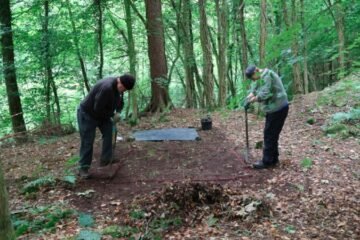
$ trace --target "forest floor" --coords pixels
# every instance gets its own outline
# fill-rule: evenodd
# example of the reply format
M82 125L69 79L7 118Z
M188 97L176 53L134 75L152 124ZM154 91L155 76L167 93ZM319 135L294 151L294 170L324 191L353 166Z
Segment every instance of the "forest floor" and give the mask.
M325 136L322 127L331 115L346 108L327 105L320 107L317 103L319 93L315 92L295 99L290 106L290 111L280 138L280 166L264 170L254 170L244 163L243 154L245 147L244 112L225 110L212 113L213 129L209 131L199 131L201 141L177 142L147 142L123 141L117 142L115 155L121 162L110 167L98 168L97 161L101 147L101 137L97 134L92 172L93 177L88 180L78 180L72 185L61 180L74 168L73 162L78 152L79 140L78 133L56 138L41 138L36 141L18 146L5 145L1 147L0 157L8 186L10 203L14 224L20 239L101 239L135 239L360 239L360 140L356 137L339 138ZM119 131L125 139L134 129L147 129L171 127L199 127L202 114L199 110L176 109L165 115L142 118L140 124L133 128L123 124L119 124ZM251 162L261 158L262 151L254 147L262 142L264 118L249 114L249 132L251 151ZM40 187L44 175L52 178ZM113 178L108 178L115 170L119 170Z

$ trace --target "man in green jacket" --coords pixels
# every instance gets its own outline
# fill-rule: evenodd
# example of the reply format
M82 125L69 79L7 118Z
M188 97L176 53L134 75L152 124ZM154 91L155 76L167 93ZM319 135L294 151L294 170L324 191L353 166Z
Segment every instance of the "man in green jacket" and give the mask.
M247 103L257 102L255 101L262 103L266 116L266 120L264 130L264 138L263 159L252 165L256 169L262 169L271 167L276 165L279 161L278 140L289 110L287 94L280 77L273 71L269 69L261 69L254 66L249 66L246 70L246 76L253 81L250 93L247 97ZM262 80L265 82L260 85L258 80ZM248 105L244 107L248 107Z

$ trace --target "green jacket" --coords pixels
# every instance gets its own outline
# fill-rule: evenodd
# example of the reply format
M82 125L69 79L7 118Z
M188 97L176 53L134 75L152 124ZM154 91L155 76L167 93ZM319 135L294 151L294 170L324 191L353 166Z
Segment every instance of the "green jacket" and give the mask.
M287 94L280 77L273 71L269 69L265 69L261 76L261 81L256 81L252 83L250 91L257 97L259 102L263 103L263 110L267 113L271 113L275 112L279 110L288 104ZM263 84L259 83L263 82Z

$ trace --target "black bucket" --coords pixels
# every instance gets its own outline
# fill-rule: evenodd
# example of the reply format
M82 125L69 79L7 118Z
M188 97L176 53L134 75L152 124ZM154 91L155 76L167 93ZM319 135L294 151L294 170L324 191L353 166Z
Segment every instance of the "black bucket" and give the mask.
M201 121L201 126L202 130L211 130L212 128L212 119L208 117L206 118L202 118Z

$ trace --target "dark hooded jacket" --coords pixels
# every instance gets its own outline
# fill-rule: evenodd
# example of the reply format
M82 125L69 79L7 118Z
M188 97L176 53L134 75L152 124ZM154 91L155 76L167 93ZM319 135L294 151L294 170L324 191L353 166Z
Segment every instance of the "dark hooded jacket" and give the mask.
M85 98L80 105L83 110L95 119L100 121L109 119L114 116L114 111L119 112L123 109L123 97L122 93L119 93L117 89L117 77L108 77L98 81L93 87Z

